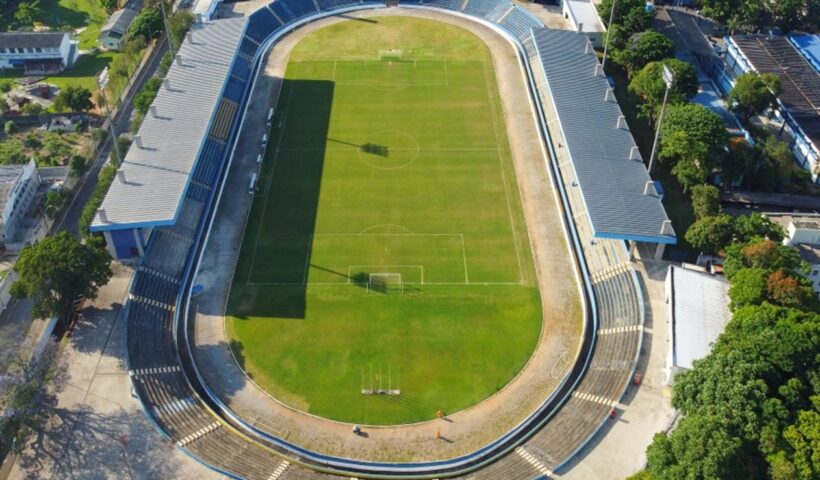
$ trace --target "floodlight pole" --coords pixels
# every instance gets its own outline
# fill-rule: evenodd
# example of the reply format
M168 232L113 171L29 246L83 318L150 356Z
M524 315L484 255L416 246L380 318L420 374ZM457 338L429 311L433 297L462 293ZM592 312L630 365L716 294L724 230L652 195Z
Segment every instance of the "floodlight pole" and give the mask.
M608 47L611 34L611 30L614 18L614 14L615 6L617 0L612 0L612 5L610 15L609 22L607 26L607 31L602 62L602 72L603 72L607 59Z
M652 171L656 155L659 139L659 135L668 98L669 92L674 83L674 72L665 65L663 65L663 70L662 74L666 87L663 101L659 117L649 162L647 170L651 178Z
M116 157L116 165L119 165L123 160L121 156L117 140L114 124L114 120L110 108L105 89L108 79L108 70L107 66L98 76L97 78L101 96L108 117L109 129L111 138Z

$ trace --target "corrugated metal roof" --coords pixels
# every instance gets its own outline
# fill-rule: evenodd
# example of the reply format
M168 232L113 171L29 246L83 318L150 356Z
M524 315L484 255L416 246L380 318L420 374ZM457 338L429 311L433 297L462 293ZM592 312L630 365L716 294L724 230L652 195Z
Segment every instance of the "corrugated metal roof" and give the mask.
M101 37L108 33L113 32L121 35L125 34L133 21L137 16L139 12L133 9L127 7L116 11L111 14L106 23L101 29Z
M565 4L567 8L578 24L582 24L582 32L603 32L606 30L598 15L597 11L590 0L568 0Z
M672 276L673 316L672 322L673 334L672 342L673 366L684 368L692 368L693 361L703 358L711 351L712 345L723 331L731 316L728 305L729 284L720 277L672 266L669 271Z
M577 32L547 29L533 30L534 40L546 75L547 85L559 117L565 145L570 156L587 209L591 225L596 237L624 239L662 243L676 243L675 232L662 234L664 224L668 219L660 199L650 187L650 195L643 195L650 178L640 156L630 157L635 143L627 128L617 128L621 111L615 100L605 101L608 82L603 75L595 75L599 63L594 53L586 53L587 36Z
M232 18L194 25L192 32L193 44L186 39L180 49L182 66L175 60L167 75L170 89L165 85L161 87L153 103L157 110L157 119L148 114L138 132L143 146L132 145L121 167L124 173L125 182L116 177L101 207L105 212L106 222L97 215L92 225L92 230L107 230L127 227L172 225L207 132L228 72L244 30L245 18Z
M68 33L64 32L2 32L0 35L0 48L58 48L62 44L63 38Z

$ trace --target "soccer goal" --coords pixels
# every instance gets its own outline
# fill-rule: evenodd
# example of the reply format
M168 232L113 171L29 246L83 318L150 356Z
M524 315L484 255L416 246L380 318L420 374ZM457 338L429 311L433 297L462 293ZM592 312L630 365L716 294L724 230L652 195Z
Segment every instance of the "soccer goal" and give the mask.
M396 61L401 62L403 55L403 50L399 49L383 49L379 51L379 60L384 61Z
M402 275L399 273L370 273L368 280L368 292L373 292L389 294L390 293L404 293L404 285L402 281Z

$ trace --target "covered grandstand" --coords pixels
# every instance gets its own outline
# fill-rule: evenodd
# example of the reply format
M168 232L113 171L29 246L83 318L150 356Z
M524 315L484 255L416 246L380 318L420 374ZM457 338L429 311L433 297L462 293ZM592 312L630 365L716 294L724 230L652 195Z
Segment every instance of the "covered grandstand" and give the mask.
M384 7L386 2L353 0L276 0L243 19L220 20L196 25L180 51L181 60L175 62L140 132L91 229L105 234L110 248L118 259L137 258L138 265L125 312L126 348L132 382L149 418L178 446L221 473L240 478L325 478L324 474L295 467L299 465L310 469L359 477L433 478L468 475L472 478L522 478L549 475L566 464L606 422L634 374L643 334L644 304L637 278L630 264L625 240L667 244L676 241L665 213L585 35L548 30L533 16L507 0L401 0L400 7L432 8L474 19L502 34L519 49L523 68L528 74L545 144L551 154L547 164L562 198L566 222L585 282L588 314L584 353L559 389L523 423L480 451L446 462L382 464L318 455L247 423L210 394L191 359L183 314L197 262L242 122L249 95L263 55L274 41L305 22L351 10ZM184 144L190 152L182 152L176 144Z

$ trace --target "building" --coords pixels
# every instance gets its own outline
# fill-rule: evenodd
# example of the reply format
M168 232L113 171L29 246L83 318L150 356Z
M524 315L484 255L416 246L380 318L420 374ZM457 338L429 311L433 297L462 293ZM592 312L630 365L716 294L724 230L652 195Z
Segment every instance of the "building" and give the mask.
M794 247L809 267L807 276L815 293L820 295L820 215L815 214L797 215L766 215L773 221L781 225L786 233L783 243Z
M65 32L6 32L0 34L0 69L24 69L25 74L46 74L57 73L71 66L78 56L78 43L70 38L69 33Z
M562 10L564 17L572 24L573 29L588 36L593 44L597 48L602 48L604 39L603 35L606 29L598 14L597 10L591 0L564 0Z
M691 369L695 361L708 355L713 344L724 330L731 317L728 293L730 287L727 281L721 276L672 265L668 269L665 286L667 309L667 320L670 346L666 362L667 384L672 384L675 374L683 370Z
M737 77L745 72L774 73L780 78L782 91L778 98L779 106L773 117L782 122L781 133L786 132L791 139L790 146L799 164L810 172L814 181L820 184L820 72L785 36L749 35L736 35L726 38L726 51L723 70L718 74L718 83L726 94L730 91Z
M218 17L218 8L221 3L220 0L198 0L192 11L196 18L202 21L209 21Z
M138 15L138 11L127 7L113 12L106 23L102 28L98 40L100 46L109 50L119 50L123 39L131 24Z
M38 171L33 159L24 165L16 165L0 166L0 211L2 211L2 218L0 218L0 242L7 243L13 242L20 229L22 220L31 207L40 182Z
M175 234L170 227L191 228L185 231L193 237L196 225L187 225L200 215L206 199L214 193L211 185L220 172L213 166L230 153L229 145L238 128L239 116L239 101L243 94L246 81L252 78L247 59L241 66L246 69L235 76L228 76L234 63L238 46L244 35L245 18L232 18L214 22L196 23L180 46L177 55L152 104L91 226L89 230L104 234L111 256L125 261L143 255L150 242L160 241L164 235L171 237Z

